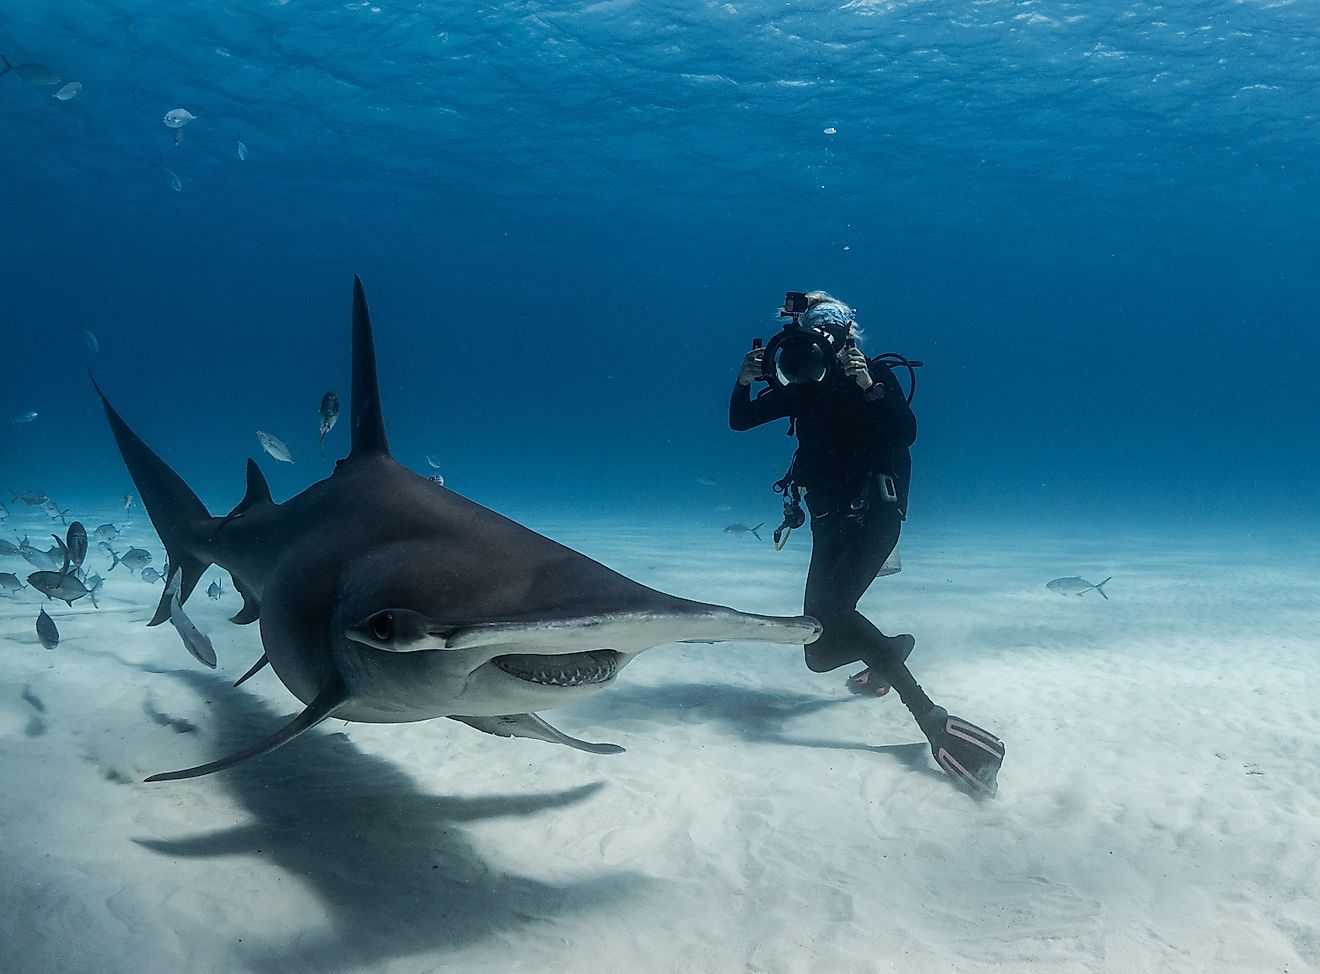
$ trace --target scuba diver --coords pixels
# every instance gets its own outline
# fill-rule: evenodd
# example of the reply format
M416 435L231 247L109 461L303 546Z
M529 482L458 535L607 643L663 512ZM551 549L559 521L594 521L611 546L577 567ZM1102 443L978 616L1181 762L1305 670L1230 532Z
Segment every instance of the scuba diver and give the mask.
M915 642L911 634L885 635L855 607L876 576L896 572L896 549L907 508L911 469L910 448L916 437L916 422L910 403L919 364L892 353L869 359L855 346L859 333L850 307L825 292L788 292L781 317L790 319L763 349L758 338L744 358L730 400L730 428L739 432L785 417L799 444L789 469L774 490L783 494L785 519L774 535L777 548L807 519L800 504L804 494L810 516L812 551L804 598L804 611L824 624L820 639L804 647L807 667L817 673L860 661L867 667L846 682L852 692L882 697L892 686L930 743L936 762L959 784L975 794L994 796L1005 745L996 736L932 703L905 664ZM890 365L906 368L912 392L906 395ZM749 388L754 379L769 383L753 400Z

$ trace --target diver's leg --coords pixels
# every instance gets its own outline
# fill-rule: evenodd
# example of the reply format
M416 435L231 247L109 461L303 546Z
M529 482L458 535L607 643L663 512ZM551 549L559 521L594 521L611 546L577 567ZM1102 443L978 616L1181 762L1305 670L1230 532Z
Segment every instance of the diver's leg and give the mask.
M839 666L865 659L869 650L872 655L888 651L901 660L911 651L911 636L888 637L856 610L857 603L876 576L896 544L901 523L896 512L886 508L875 511L862 522L834 513L812 520L813 547L804 600L804 612L822 621L822 637L806 648L806 663L814 672L825 672Z
M895 689L929 741L935 761L955 782L974 794L994 796L997 792L997 775L1004 756L1004 745L996 736L934 704L906 667L903 637L887 637L854 608L897 541L900 522L867 517L878 536L842 521L827 525L828 517L813 524L813 553L806 594L807 611L822 622L824 629L817 643L807 647L809 667L820 672L849 661L848 652L860 648L860 657L871 671L881 674ZM825 640L824 652L813 662L811 650ZM884 553L877 562L877 550Z

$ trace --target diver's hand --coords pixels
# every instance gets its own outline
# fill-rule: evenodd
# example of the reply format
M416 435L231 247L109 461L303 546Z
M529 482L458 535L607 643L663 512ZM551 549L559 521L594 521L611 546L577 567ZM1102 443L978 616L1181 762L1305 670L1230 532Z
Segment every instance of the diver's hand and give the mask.
M838 358L845 374L854 379L862 390L866 391L874 385L874 380L870 374L864 354L855 347L847 347L839 351Z
M764 348L752 348L744 357L738 377L738 383L745 386L749 385L757 377L763 374L763 362Z

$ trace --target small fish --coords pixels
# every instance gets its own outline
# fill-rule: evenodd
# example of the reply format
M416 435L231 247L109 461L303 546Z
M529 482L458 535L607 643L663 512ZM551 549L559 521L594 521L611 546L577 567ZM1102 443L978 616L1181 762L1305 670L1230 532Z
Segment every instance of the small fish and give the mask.
M134 505L135 502L132 493L127 493L123 495L122 504L123 509L127 514Z
M284 442L274 435L258 430L256 435L266 453L280 461L290 463L294 462L287 446Z
M107 522L97 527L94 532L94 536L99 542L106 543L112 540L120 534L119 529L111 523Z
M4 539L0 539L0 556L20 556L20 549L16 545Z
M78 333L82 335L85 343L92 354L99 354L99 342L96 335L87 329L78 329Z
M439 469L441 466L441 462L437 455L431 454L427 454L425 458L429 466L430 466L434 469Z
M50 500L49 496L41 492L31 491L20 493L15 492L11 490L11 494L14 501L21 501L30 506L39 506L48 503Z
M246 161L248 158L248 148L240 137L236 140L237 150L237 155L240 161Z
M140 577L144 580L150 583L154 583L158 581L164 581L164 577L159 571L152 567L144 567L140 573Z
M830 136L837 135L837 127L830 126L823 129L823 134Z
M182 184L180 178L170 169L163 164L163 156L158 166L170 188L177 192L181 192L182 188Z
M75 569L82 567L88 548L88 537L84 527L80 521L74 521L68 528L64 543L66 550L66 562L62 571L67 573L71 567Z
M179 108L171 110L165 114L163 121L164 125L174 130L174 144L179 144L182 140L182 128L197 117L185 109Z
M26 587L16 574L7 572L5 573L0 573L0 591L10 594L16 593Z
M207 594L210 599L214 601L218 601L222 594L222 583L219 581L212 581L207 589Z
M340 407L339 399L333 390L325 393L322 398L319 411L320 423L320 437L321 455L324 456L324 440L327 434L332 430L336 423L339 415Z
M750 527L740 522L729 525L724 528L724 533L740 537L750 533L758 540L763 540L758 532L765 522L758 523L755 527Z
M58 571L40 571L29 574L27 581L35 589L43 593L46 597L60 600L71 606L73 602L90 594L88 589L76 576Z
M217 666L217 658L212 644L207 636L200 631L186 614L179 598L182 570L177 568L170 577L166 590L170 597L170 621L180 636L186 648L198 661L213 669Z
M7 519L9 516L9 512L6 506L2 503L0 503L0 520Z
M64 85L52 95L54 98L61 101L67 101L72 99L82 90L83 86L81 82L73 81Z
M67 524L65 518L69 513L69 509L60 510L53 500L48 499L45 503L41 505L44 512L53 520L58 519L63 524Z
M26 424L31 422L37 418L39 414L35 411L28 410L17 414L10 418L10 422L16 424Z
M438 486L445 486L445 479L442 475L437 473L429 476L427 479Z
M110 550L113 561L111 571L120 564L124 564L132 573L149 565L152 559L151 554L143 549L131 548L122 556Z
M0 71L0 76L12 71L23 83L40 86L47 86L61 83L62 79L54 70L44 65L36 63L26 63L15 66L1 53L0 60L4 62L4 69Z
M63 563L63 554L58 547L42 550L30 544L29 540L25 537L20 544L19 549L20 555L35 568L42 570L57 571Z
M98 575L94 575L85 581L89 596L95 608L99 608L99 604L96 597L104 584L104 579Z
M1111 580L1112 576L1108 577L1099 583L1093 584L1082 578L1073 576L1054 579L1046 583L1046 588L1061 595L1071 595L1079 597L1094 589L1107 601L1108 597L1103 590L1103 586Z
M54 621L42 607L36 621L36 633L43 647L49 650L53 650L58 646L60 639L59 633Z

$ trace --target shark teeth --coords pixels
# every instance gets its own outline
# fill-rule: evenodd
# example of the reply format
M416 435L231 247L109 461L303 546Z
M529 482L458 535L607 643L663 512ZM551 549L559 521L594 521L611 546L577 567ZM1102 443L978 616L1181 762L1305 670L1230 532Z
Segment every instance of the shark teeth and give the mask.
M503 671L517 678L536 684L566 688L606 682L614 677L618 669L619 654L612 650L597 650L588 652L547 656L543 655L519 654L496 657L490 661Z

